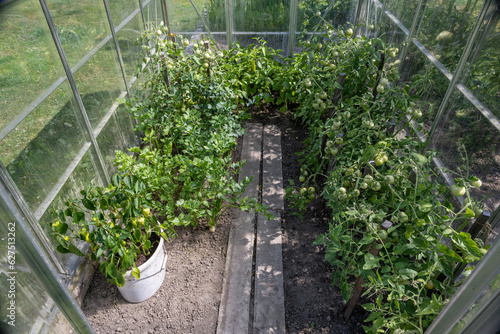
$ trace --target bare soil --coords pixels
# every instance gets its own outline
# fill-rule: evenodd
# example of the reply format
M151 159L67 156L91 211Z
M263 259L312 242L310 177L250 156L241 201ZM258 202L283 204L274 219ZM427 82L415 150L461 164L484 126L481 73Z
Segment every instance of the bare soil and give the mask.
M167 244L168 256L165 281L156 295L144 302L137 304L129 303L123 299L115 286L109 284L98 270L95 274L93 280L84 300L82 309L92 324L97 333L177 333L181 334L194 333L215 333L221 295L229 231L232 217L230 213L226 213L218 223L215 233L208 232L208 226L202 225L197 228L178 228L178 238ZM287 333L294 334L317 333L363 333L362 322L368 315L359 305L350 319L344 319L343 314L344 302L337 287L332 287L330 276L333 269L324 261L324 247L312 245L317 237L328 230L328 217L317 216L314 201L302 220L292 214L286 199L284 212L282 216L285 311ZM304 149L302 142L308 135L303 128L295 126L290 115L260 108L263 112L254 113L251 121L277 125L281 129L282 135L283 168L284 186L288 186L291 178L298 184L300 165L296 153Z

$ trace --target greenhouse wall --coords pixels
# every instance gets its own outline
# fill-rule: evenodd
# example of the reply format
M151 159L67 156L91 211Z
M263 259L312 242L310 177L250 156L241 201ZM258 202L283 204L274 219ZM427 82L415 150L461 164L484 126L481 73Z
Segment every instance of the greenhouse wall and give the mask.
M167 0L163 7L161 0L81 0L5 0L0 2L0 173L5 199L0 217L3 229L8 233L10 224L17 219L26 220L26 226L54 274L70 288L81 273L83 259L58 253L49 235L48 223L52 220L52 212L67 199L74 197L90 182L106 186L116 169L114 165L115 151L138 145L139 139L133 131L134 124L122 100L133 94L140 45L136 43L147 24L159 25L162 21L169 26L171 33L191 39L212 39L224 50L234 41L246 46L260 39L287 55L300 51L300 44L323 32L318 30L319 23L327 21L336 29L357 26L356 34L381 38L399 48L399 57L393 64L400 69L402 83L409 85L411 93L419 97L418 107L423 111L423 122L412 124L421 141L437 152L435 159L436 168L449 183L454 183L446 168L455 169L466 159L472 173L484 181L485 186L472 191L474 198L482 201L491 218L492 242L498 233L500 190L500 3L496 0L417 0L411 1L379 0L278 0ZM18 304L16 329L27 333L64 332L64 320L45 285L39 284L32 269L22 254L16 257L15 266ZM0 285L2 292L10 289L8 278L13 275L6 250L11 243L3 234L1 240ZM9 314L2 308L0 315L2 330L12 329L5 324ZM498 289L498 280L490 284L489 290Z

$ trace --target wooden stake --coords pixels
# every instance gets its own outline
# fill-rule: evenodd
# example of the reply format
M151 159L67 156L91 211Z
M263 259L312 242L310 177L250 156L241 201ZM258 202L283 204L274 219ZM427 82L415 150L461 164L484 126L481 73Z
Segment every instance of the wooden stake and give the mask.
M347 304L344 314L344 316L346 319L351 316L360 299L363 292L363 288L364 280L362 276L359 276L350 299ZM378 256L379 250L376 246L381 242L377 241L372 244L370 252L373 256ZM392 227L393 223L387 220L382 224L382 228L387 231Z

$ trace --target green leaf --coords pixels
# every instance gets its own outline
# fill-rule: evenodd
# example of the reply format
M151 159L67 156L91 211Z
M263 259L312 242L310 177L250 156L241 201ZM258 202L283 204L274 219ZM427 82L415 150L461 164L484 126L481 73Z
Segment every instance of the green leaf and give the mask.
M135 265L132 269L131 273L133 277L137 278L135 279L140 279L140 271Z
M66 248L61 245L58 245L56 248L57 251L63 254L70 253L70 250Z
M81 249L79 249L70 242L68 246L68 250L72 253L78 256L82 256L82 257L86 255L84 253L79 250Z
M123 287L125 284L125 277L123 273L118 273L118 275L115 280L116 285L120 287Z
M85 199L82 200L82 203L84 207L92 211L94 211L96 209L95 204L91 201L85 198Z
M379 264L380 258L376 257L370 253L366 253L364 257L365 264L363 265L363 269L366 270L370 270L375 268L380 267L380 262Z
M114 278L116 279L118 276L117 268L113 262L110 262L106 267L106 273L109 277Z
M474 212L468 207L467 206L466 211L463 215L467 218L474 218L475 216Z
M131 177L127 175L127 176L124 177L123 180L125 184L128 188L131 188L131 183L132 185L131 178Z

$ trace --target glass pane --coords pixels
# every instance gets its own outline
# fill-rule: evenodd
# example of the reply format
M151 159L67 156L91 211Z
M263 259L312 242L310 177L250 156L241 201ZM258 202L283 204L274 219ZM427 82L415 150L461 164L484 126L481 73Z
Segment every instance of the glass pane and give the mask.
M288 32L289 28L290 5L290 1L280 0L271 1L265 0L233 0L234 31L251 32Z
M123 145L124 149L132 147L139 145L139 138L133 130L134 126L134 122L131 117L127 107L122 104L117 109L115 113L117 122L120 129L122 133L124 142Z
M71 93L67 85L63 84L42 103L12 132L0 144L0 158L27 202L34 212L55 185L70 163L83 146L85 135L84 126Z
M418 2L417 0L410 1L390 0L385 1L385 10L389 10L394 16L396 16L407 29L411 28L412 21L415 13Z
M137 9L139 9L139 4L138 0L107 0L110 8L111 15L115 29L125 20Z
M339 28L344 26L349 22L354 22L356 6L357 2L348 0L341 1L329 0L315 1L313 2L305 0L299 0L298 4L297 31L313 31L318 23L323 22L317 14L320 13L321 17L335 28Z
M62 314L40 284L37 277L26 264L22 256L17 251L15 255L15 263L12 269L8 263L7 251L9 243L8 239L2 232L2 237L0 237L0 249L2 249L0 260L0 264L3 268L0 271L0 291L2 291L2 306L0 310L0 333L7 334L30 333L68 333L73 330ZM7 224L6 218L0 215L0 224Z
M80 69L74 75L76 84L92 126L94 128L98 125L102 118L109 110L111 106L120 93L125 90L113 40L111 40L100 50Z
M444 75L417 47L412 44L408 49L405 63L401 72L403 75L403 80L409 83L411 95L418 97L414 102L417 103L412 110L420 110L423 116L416 121L422 123L422 129L425 134L431 128L440 105L449 85L449 81Z
M447 111L448 118L443 127L437 129L435 140L436 140L436 149L445 166L454 170L463 163L458 148L463 145L466 150L469 163L470 175L475 176L482 180L482 185L480 188L471 190L471 194L475 199L480 200L485 204L485 208L492 213L500 204L500 189L498 186L498 173L500 162L500 134L497 129L492 126L469 101L456 91L454 97L454 101L450 106Z
M160 22L163 21L162 11L161 6L160 0L150 0L148 3L147 0L143 0L142 2L144 6L143 12L144 12L145 21L148 22L153 22L155 26L159 25Z
M56 218L53 213L55 210L64 208L63 203L69 199L75 199L80 198L79 192L93 182L98 185L102 185L101 181L96 171L97 169L97 160L91 155L92 149L91 147L83 156L81 160L70 175L57 195L40 219L39 223L43 228L54 248L54 254L68 271L71 275L77 270L83 259L82 258L72 254L62 254L56 251L55 248L58 244L54 239L50 237L51 231L49 224Z
M454 72L468 38L471 32L482 5L483 1L465 0L429 0L424 9L418 26L417 39L431 52L440 60L449 71Z
M169 18L170 26L173 32L194 32L197 28L200 22L199 18L190 1L188 0L167 0L167 6ZM200 13L204 13L205 11L203 2L198 0L199 1L193 1L197 7L197 8ZM213 26L209 24L209 27L212 31ZM225 29L225 22L223 28L223 32ZM222 6L222 10L224 10L224 6ZM224 1L220 1L223 3ZM210 12L208 15L210 16Z
M500 118L500 13L496 7L496 5L492 3L487 14L481 30L476 41L474 48L469 58L468 63L473 65L465 68L466 78L464 81L465 86L470 89L477 98L498 118ZM470 69L470 73L467 73Z
M408 32L407 27L402 26L396 22L390 17L384 13L381 16L380 20L376 27L377 33L377 37L382 39L388 44L393 44L397 45L400 49L403 42L407 39L407 35L403 29L406 29L406 32Z
M79 1L63 0L47 0L47 4L51 10L51 14L68 61L71 67L75 65L107 36L110 35L109 24L106 18L103 2L99 0L83 0Z
M0 130L9 124L41 94L63 74L59 58L38 1L30 0L16 1L14 5L0 5L0 65Z
M208 26L211 32L222 32L226 31L226 21L225 4L225 0L211 0L206 7L206 14L204 18L206 23Z
M143 25L141 15L139 12L132 20L119 31L117 32L117 36L122 58L127 76L127 81L130 86L130 79L135 76L136 72L137 65L139 60L138 56L140 53L140 45L136 43L138 39L141 35Z
M116 167L114 165L114 161L116 156L115 151L120 150L127 152L127 149L132 145L129 145L129 139L126 138L130 136L125 129L121 129L119 123L115 114L114 114L107 123L97 138L97 141L107 168L110 175L111 175L117 171Z
M462 329L463 331L463 326L469 323L473 317L480 316L478 313L487 303L491 303L496 293L497 295L500 288L500 270L498 270L496 278L491 281L488 285L485 290L477 294L476 299L472 305L467 311L461 320L456 324L453 327L448 333L453 334L459 333ZM493 324L483 323L483 327L489 327L493 330ZM490 304L489 308L495 307ZM477 333L477 328L476 331L472 331Z

